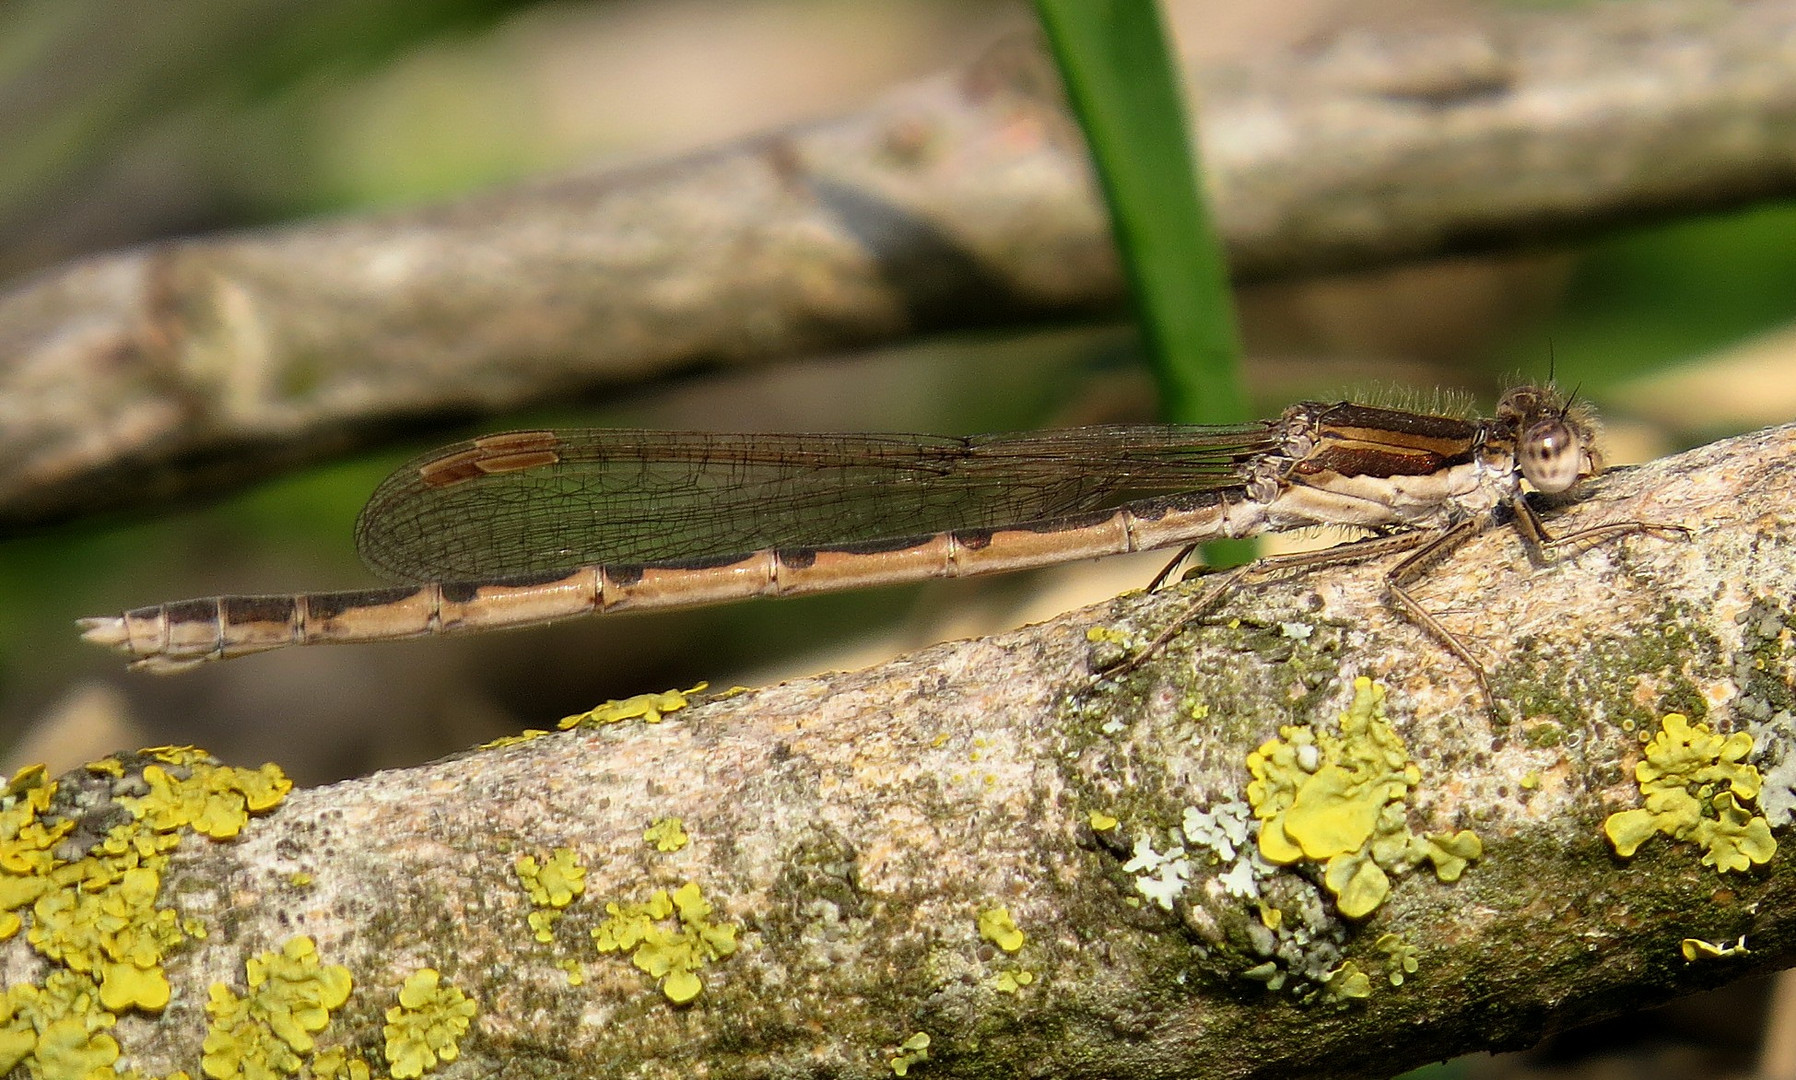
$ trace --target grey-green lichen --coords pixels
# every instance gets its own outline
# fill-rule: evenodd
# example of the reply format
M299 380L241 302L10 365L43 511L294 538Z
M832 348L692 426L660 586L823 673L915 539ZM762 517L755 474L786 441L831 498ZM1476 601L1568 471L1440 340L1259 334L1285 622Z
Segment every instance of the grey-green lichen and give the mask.
M1733 679L1740 692L1732 704L1736 712L1745 719L1757 747L1757 763L1765 779L1759 805L1772 828L1786 826L1796 817L1796 662L1796 618L1787 606L1769 597L1757 597L1735 618L1741 632L1741 646L1733 658Z
M1550 643L1530 635L1519 639L1507 661L1490 675L1503 712L1530 718L1551 717L1567 725L1597 717L1617 724L1630 719L1640 725L1655 722L1658 711L1679 710L1699 721L1707 716L1707 700L1692 675L1713 673L1720 661L1721 649L1714 635L1701 626L1702 614L1682 602L1669 602L1655 615L1630 624L1628 633L1582 635L1573 643ZM1654 690L1649 703L1641 703L1637 690L1644 681Z

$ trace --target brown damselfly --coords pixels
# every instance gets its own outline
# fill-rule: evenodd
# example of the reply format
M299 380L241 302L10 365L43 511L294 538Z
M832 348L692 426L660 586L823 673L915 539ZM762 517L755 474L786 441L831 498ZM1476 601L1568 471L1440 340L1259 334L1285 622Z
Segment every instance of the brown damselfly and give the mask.
M1349 403L1300 403L1272 420L1222 427L1132 425L962 437L885 434L726 434L617 430L518 431L455 444L408 463L379 486L356 523L358 549L372 570L403 585L385 589L186 600L80 620L87 639L133 655L133 666L161 672L296 644L365 642L534 625L586 614L671 608L1016 570L1093 557L1317 526L1352 526L1374 532L1372 539L1307 556L1312 563L1410 550L1386 577L1392 599L1471 667L1489 700L1488 679L1472 653L1413 598L1408 586L1456 546L1505 517L1540 548L1666 527L1624 521L1553 539L1524 497L1524 489L1564 492L1601 469L1591 418L1548 386L1508 390L1491 419L1467 419Z

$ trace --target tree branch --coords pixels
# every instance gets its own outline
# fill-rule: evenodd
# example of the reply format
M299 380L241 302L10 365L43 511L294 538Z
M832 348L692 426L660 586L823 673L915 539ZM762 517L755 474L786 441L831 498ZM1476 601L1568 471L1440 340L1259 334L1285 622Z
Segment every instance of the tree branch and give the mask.
M225 487L370 442L406 423L502 410L706 364L743 364L966 326L1117 307L1121 283L1075 127L1062 111L1055 79L1030 45L1002 46L973 69L900 89L863 112L643 168L580 173L435 208L167 244L87 259L0 295L0 531ZM1673 0L1487 17L1450 31L1346 34L1323 47L1198 73L1194 91L1222 231L1238 276L1259 279L1374 265L1458 251L1532 244L1627 221L1732 205L1796 190L1796 1Z
M140 1069L193 1068L207 982L241 980L243 958L305 933L357 986L322 1045L380 1046L380 1018L409 970L435 966L481 1009L449 1075L628 1073L889 1076L907 1038L929 1035L927 1075L1382 1077L1449 1054L1530 1044L1547 1031L1796 961L1796 890L1788 850L1749 872L1720 874L1700 863L1701 847L1658 838L1622 861L1602 835L1604 816L1642 802L1632 776L1644 733L1670 711L1757 737L1774 827L1789 827L1796 594L1796 426L1784 426L1609 476L1549 522L1561 531L1629 518L1690 527L1690 540L1635 535L1536 567L1509 530L1488 531L1428 578L1420 597L1486 659L1502 708L1488 716L1460 663L1382 602L1382 564L1332 568L1238 594L1118 687L1073 698L1110 633L1145 636L1184 605L1179 591L1128 598L994 638L946 644L864 671L811 678L707 701L661 721L589 728L293 795L233 844L186 838L165 878L165 901L210 930L166 959L176 1001L158 1019L126 1016L115 1033ZM1417 835L1476 830L1484 853L1454 884L1414 869L1367 918L1343 919L1312 866L1255 870L1264 907L1232 895L1193 836L1186 807L1216 812L1248 789L1247 754L1285 725L1329 722L1347 704L1357 674L1389 686L1388 712L1421 774L1402 819ZM607 901L628 904L691 882L738 931L736 954L705 967L696 1003L676 1009L642 970L591 945ZM513 861L564 846L586 867L585 890L540 944ZM1184 823L1191 882L1168 911L1143 895L1139 840L1164 855ZM11 984L45 972L21 935L0 945L0 978ZM645 827L678 816L693 842L668 854L643 841ZM1751 953L1686 963L1681 939L1733 944L1743 935ZM1345 960L1373 976L1368 997L1338 1001L1340 985ZM1387 959L1408 946L1418 964L1400 987L1384 981ZM1001 906L1026 936L1018 951L1004 929ZM1094 832L1093 811L1119 820Z

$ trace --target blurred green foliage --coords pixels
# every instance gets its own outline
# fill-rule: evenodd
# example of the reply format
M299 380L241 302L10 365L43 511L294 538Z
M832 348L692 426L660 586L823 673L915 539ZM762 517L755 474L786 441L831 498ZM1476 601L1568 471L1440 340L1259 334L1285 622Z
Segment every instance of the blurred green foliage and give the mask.
M1551 342L1567 381L1606 384L1668 367L1796 320L1796 206L1785 203L1652 226L1615 235L1587 247L1558 310L1539 325L1519 327L1503 358L1529 371L1540 368Z
M28 0L0 8L0 230L14 214L29 216L76 194L89 177L151 146L180 160L172 166L233 192L237 214L276 215L282 208L243 200L250 186L227 179L239 168L256 172L256 158L267 156L278 140L295 141L306 115L282 101L316 96L331 84L363 75L424 42L477 33L531 0L312 0L167 0L151 5L118 5L106 0ZM234 149L219 140L239 140Z

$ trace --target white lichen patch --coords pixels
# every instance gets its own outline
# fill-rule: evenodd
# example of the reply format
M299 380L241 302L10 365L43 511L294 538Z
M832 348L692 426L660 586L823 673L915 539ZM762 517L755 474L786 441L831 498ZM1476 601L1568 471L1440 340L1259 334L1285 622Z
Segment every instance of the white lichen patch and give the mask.
M1791 616L1770 600L1759 598L1734 617L1743 637L1733 660L1733 679L1740 691L1731 706L1746 721L1745 730L1751 735L1756 749L1753 760L1762 774L1763 784L1758 800L1759 810L1773 830L1796 822L1796 669L1790 660L1796 652L1796 631L1791 630Z
M1143 835L1136 838L1132 856L1122 867L1124 872L1135 875L1135 885L1138 892L1164 909L1170 911L1189 883L1193 868L1183 846L1175 844L1163 852L1156 851L1149 837Z

